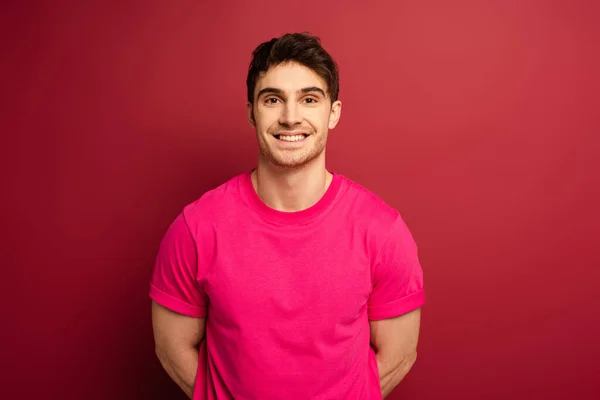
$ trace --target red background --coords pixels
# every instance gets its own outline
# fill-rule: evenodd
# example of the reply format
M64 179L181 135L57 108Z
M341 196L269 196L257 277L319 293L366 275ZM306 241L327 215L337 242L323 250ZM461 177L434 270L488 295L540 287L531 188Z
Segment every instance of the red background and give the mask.
M154 358L147 284L159 241L178 211L205 191L254 166L257 145L245 114L245 78L251 51L259 43L288 31L309 31L320 36L341 67L342 120L330 138L329 166L375 191L401 211L419 243L428 292L418 363L390 399L600 399L600 253L600 211L598 6L596 1L412 1L391 2L160 2L3 2L1 8L2 146L2 364L0 398L114 399L147 399L182 398Z

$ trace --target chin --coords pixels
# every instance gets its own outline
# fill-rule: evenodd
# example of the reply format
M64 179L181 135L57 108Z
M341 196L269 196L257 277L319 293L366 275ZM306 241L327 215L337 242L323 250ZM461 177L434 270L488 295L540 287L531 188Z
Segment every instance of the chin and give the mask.
M302 167L312 162L322 156L324 148L317 152L315 148L309 149L301 149L305 151L280 151L277 149L270 148L269 146L261 146L261 153L264 160L276 167L284 169L290 169Z
M309 163L311 161L309 160L283 160L275 158L271 158L271 163L280 168L285 169L292 169L301 167Z
M297 157L283 157L276 155L273 157L269 157L270 161L275 165L281 168L288 169L299 168L307 165L319 158L320 153L318 154L313 154L305 155Z

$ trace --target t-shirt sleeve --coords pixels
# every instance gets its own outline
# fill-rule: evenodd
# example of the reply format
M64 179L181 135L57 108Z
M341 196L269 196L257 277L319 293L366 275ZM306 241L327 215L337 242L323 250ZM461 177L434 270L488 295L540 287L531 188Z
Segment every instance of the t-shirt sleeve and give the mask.
M161 242L152 275L149 294L152 299L163 306L176 312L187 316L201 318L206 317L207 299L198 281L197 272L198 268L197 261L197 248L183 214L180 214L171 224Z
M370 320L380 320L395 317L420 308L425 302L423 283L423 272L419 261L417 247L412 235L399 214L373 264L372 288L368 303L368 316Z

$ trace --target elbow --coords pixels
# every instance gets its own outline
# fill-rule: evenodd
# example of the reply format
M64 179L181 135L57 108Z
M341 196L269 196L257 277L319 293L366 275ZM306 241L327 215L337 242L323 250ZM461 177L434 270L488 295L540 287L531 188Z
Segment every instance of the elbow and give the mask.
M406 357L403 363L403 369L405 370L405 374L409 372L412 368L416 362L417 358L417 354L416 351L412 353L407 357Z
M159 346L155 346L155 355L163 367L167 364L167 360L168 358L164 350Z
M388 361L378 361L379 372L382 379L391 379L395 381L400 382L404 377L412 368L416 361L418 353L414 352L409 354L405 355L401 358L397 358L394 362Z
M405 356L396 367L393 374L395 383L396 384L400 383L410 371L416 362L417 357L417 353L415 352L409 355Z
M409 358L409 361L408 361L411 367L416 363L417 357L417 353L418 352L414 351Z
M382 391L383 397L384 398L402 381L409 372L415 363L417 356L415 352L407 355L397 361L394 366L389 369L387 373L380 375L380 383Z
M403 361L399 369L399 379L402 380L409 372L412 368L416 362L417 358L417 354L418 353L414 352L413 353L406 357Z

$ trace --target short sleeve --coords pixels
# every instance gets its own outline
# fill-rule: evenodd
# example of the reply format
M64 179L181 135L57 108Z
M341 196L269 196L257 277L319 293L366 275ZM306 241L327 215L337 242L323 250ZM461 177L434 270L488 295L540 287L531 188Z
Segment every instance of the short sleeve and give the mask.
M374 263L372 271L372 288L368 303L368 316L370 320L380 320L395 317L420 308L425 302L423 283L423 272L419 261L417 247L412 235L402 218L398 215Z
M206 317L207 299L200 286L197 277L197 247L182 213L171 224L161 242L152 275L149 294L152 299L163 306L183 315L200 318Z

